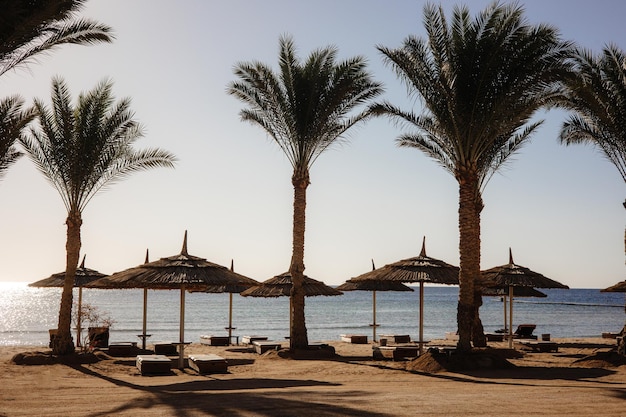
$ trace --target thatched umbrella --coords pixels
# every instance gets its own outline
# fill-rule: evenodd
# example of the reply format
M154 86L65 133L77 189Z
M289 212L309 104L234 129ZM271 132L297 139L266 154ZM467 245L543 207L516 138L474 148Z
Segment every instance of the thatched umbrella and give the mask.
M182 249L179 255L164 258L116 273L110 276L91 283L89 287L100 288L110 288L180 289L180 324L179 343L180 349L179 368L184 368L184 326L185 290L205 291L213 287L224 286L242 282L248 282L249 278L231 271L226 267L210 262L203 258L189 255L187 251L187 231L185 231Z
M292 308L290 295L293 283L290 272L285 272L260 283L258 285L251 287L240 293L241 296L262 297L275 297L288 296L290 300L290 329L291 327L291 310ZM342 295L342 292L327 285L320 281L311 278L305 275L304 278L303 288L306 296L335 296Z
M491 287L489 288L482 288L482 295L487 296L497 296L502 298L503 302L503 309L504 325L503 329L508 333L507 326L508 328L507 317L507 298L509 295L509 288L504 288ZM534 297L543 298L547 297L547 295L531 287L513 287L513 296L517 298L522 297Z
M264 297L271 297L290 296L292 285L292 278L290 272L285 272L260 283L241 292L241 296ZM305 291L305 296L329 296L342 295L342 292L331 287L320 281L304 276L304 283L303 287Z
M240 293L251 287L261 284L255 280L246 277L246 281L238 282L224 285L212 286L202 292L211 293L229 293L229 320L227 328L228 332L229 342L232 338L232 330L236 329L232 325L232 317L233 297L233 293ZM234 273L234 260L231 259L231 263L230 270ZM191 292L196 292L192 290Z
M426 256L425 241L424 237L421 251L419 256L403 260L390 264L384 266L351 279L353 282L364 281L394 281L404 283L412 283L419 282L419 345L421 354L424 341L423 336L423 315L424 283L431 283L451 285L459 285L459 268L437 259Z
M86 255L84 255L81 264L76 270L74 286L78 288L78 303L77 326L77 339L76 344L79 348L81 345L81 335L82 329L81 327L82 291L83 286L93 281L108 276L105 274L85 267L85 263ZM29 284L30 287L64 287L66 272L55 273L49 277Z
M491 287L508 288L509 296L509 347L512 347L512 333L513 311L514 287L520 287L545 288L557 288L568 289L569 287L563 284L548 278L541 274L533 271L528 268L515 264L513 260L511 248L509 248L509 263L486 270L481 271L482 281L482 285L486 288Z
M413 289L399 282L393 281L355 281L351 279L336 288L338 291L372 291L373 321L370 325L373 330L373 341L376 342L376 329L379 325L376 320L376 295L377 291L414 291ZM376 269L372 259L372 270Z

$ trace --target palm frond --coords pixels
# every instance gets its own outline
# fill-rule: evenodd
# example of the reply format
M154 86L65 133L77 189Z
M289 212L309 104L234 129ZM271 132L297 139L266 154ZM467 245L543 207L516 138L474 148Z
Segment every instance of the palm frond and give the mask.
M623 51L613 45L608 45L598 56L594 56L590 51L583 49L576 50L573 56L574 75L566 79L566 93L560 100L560 104L574 112L563 124L560 133L560 142L566 144L586 143L596 146L602 153L617 169L625 182L626 179L626 57Z
M61 45L68 44L88 45L101 42L111 42L113 38L112 29L106 25L86 19L77 19L76 14L83 6L84 0L35 0L28 2L14 2L10 4L3 4L3 14L0 18L2 29L0 33L0 75L19 66L28 65L37 56L53 50Z
M23 131L33 118L35 114L30 110L24 110L24 101L22 97L18 95L14 95L6 98L0 101L0 180L4 176L7 170L22 154L14 145L19 139L23 137Z

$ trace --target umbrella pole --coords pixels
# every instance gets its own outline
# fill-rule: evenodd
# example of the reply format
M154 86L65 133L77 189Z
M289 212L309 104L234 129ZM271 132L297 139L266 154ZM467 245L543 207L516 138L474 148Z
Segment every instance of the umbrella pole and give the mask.
M184 327L185 293L185 285L181 285L180 302L180 322L179 345L180 343L179 350L179 369L184 369Z
M78 298L78 302L77 323L77 338L76 345L77 347L81 347L81 331L82 305L82 287L79 287Z
M513 308L513 286L509 286L509 339L509 348L512 348L513 344L512 324Z
M147 325L147 288L144 288L143 293L143 312L142 335L142 349L146 351Z
M373 299L372 297L373 303L373 322L372 326L373 330L373 342L376 342L376 328L378 325L376 321L376 292L374 289L373 294Z
M424 289L424 285L423 281L420 281L420 292L419 321L419 354L421 355L423 352L423 309Z
M504 333L508 333L507 327L508 329L507 318L507 295L504 295L503 298L503 302L504 320L504 325L503 329Z
M233 297L233 293L229 293L229 319L228 328L229 344L231 343L232 339L232 329L233 331L232 322L232 315Z

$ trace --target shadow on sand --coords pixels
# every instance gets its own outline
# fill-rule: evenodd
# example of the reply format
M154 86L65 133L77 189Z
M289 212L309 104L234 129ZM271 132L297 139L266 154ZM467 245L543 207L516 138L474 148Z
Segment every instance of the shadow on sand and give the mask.
M147 409L157 406L169 408L172 416L184 417L192 415L221 416L229 416L253 414L259 416L294 415L313 415L321 417L343 416L388 417L388 414L370 412L342 405L341 399L351 395L362 396L366 394L357 392L327 393L324 403L308 401L309 391L299 389L297 395L283 389L298 387L317 387L324 386L331 387L339 385L322 381L299 379L247 378L228 379L210 379L144 386L105 375L79 364L67 364L72 368L84 374L107 381L118 386L144 392L149 394L104 411L89 414L90 417L108 416L139 409ZM151 384L159 377L150 377ZM319 398L318 392L315 397Z

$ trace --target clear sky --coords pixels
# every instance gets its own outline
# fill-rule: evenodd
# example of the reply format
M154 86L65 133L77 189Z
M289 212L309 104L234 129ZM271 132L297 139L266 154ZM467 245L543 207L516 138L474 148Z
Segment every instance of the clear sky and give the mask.
M83 212L82 253L87 255L86 266L108 274L141 264L148 248L151 260L180 253L184 231L188 230L189 253L228 267L232 258L237 272L261 281L288 270L291 254L292 203L291 168L284 155L260 128L240 121L238 113L243 104L225 92L227 84L235 79L232 70L236 62L259 60L276 68L279 35L291 33L302 59L316 48L335 45L341 59L363 54L375 78L386 85L383 98L420 113L420 104L407 98L406 90L383 62L376 46L398 47L409 34L424 36L422 8L425 2L399 0L231 1L90 0L81 14L112 26L117 39L111 44L63 47L32 65L0 77L0 96L19 93L30 103L35 96L49 102L51 79L55 74L65 78L75 97L107 77L113 79L116 98L130 97L137 119L145 126L146 137L136 143L141 147L162 147L178 155L177 168L141 172L97 195ZM370 258L379 266L418 255L425 235L428 255L458 265L458 185L452 176L417 150L397 148L395 139L401 131L384 119L370 121L349 133L347 142L324 153L313 166L308 196L305 250L306 275L334 285L372 269ZM604 288L624 279L624 183L615 168L590 146L560 146L556 137L566 113L554 110L539 116L547 121L509 165L486 186L482 219L482 269L507 263L510 246L516 262L575 288ZM65 269L66 211L59 196L25 156L9 170L0 184L0 281L35 281ZM559 28L563 36L597 52L609 42L626 50L626 3L621 0L529 0L522 2L531 23L549 23ZM490 1L465 1L474 15ZM448 13L457 2L443 1Z

